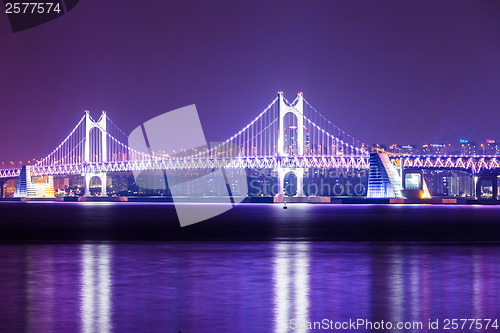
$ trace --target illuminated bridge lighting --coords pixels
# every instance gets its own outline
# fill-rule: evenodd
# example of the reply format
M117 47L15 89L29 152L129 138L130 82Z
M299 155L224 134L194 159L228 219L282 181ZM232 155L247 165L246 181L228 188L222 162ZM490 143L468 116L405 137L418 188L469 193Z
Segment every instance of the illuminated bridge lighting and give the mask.
M368 169L370 166L368 145L355 138L336 126L306 101L301 92L291 103L284 98L283 92L279 92L277 97L256 117L230 138L217 145L198 150L193 150L192 154L160 151L151 151L146 147L134 144L135 149L129 146L129 136L120 129L103 111L96 122L87 110L76 125L54 150L41 159L35 160L25 167L26 172L22 173L20 168L13 165L0 170L0 179L10 179L28 175L36 177L50 177L58 175L85 175L86 183L86 195L89 195L90 178L99 177L102 184L106 184L107 174L117 172L164 170L188 170L229 168L274 169L278 171L278 180L281 189L286 173L293 172L298 178L298 183L302 182L303 170L310 168L326 168ZM492 155L470 156L442 155L423 155L389 154L388 159L395 165L399 163L402 168L464 169L476 174L483 170L500 169L500 156ZM26 179L26 193L30 193L31 180Z

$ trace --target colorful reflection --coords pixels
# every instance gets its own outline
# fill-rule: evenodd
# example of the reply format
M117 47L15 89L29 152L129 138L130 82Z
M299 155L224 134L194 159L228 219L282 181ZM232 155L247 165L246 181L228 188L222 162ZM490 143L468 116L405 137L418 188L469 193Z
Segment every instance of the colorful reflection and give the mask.
M441 332L427 328L429 321L439 320L441 329L445 318L499 318L500 308L497 304L500 296L500 247L495 245L408 244L333 243L329 242L178 242L174 243L123 243L2 245L0 260L0 332L138 332L206 332L221 331L254 332L314 332L309 325L328 325L332 331L340 331L335 324L361 319L370 322L422 322L423 328L391 329L390 332ZM374 332L369 326L361 326L355 332Z

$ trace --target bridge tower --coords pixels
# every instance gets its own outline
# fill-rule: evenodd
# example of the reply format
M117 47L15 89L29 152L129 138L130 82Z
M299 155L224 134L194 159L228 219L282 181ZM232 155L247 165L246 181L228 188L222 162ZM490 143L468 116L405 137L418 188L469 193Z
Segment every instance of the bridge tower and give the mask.
M98 120L94 122L90 117L89 111L87 109L85 112L85 134L84 157L84 162L87 164L97 162L107 162L107 136L106 132L107 118L106 111L103 110L101 116ZM85 196L90 196L90 182L92 178L97 177L101 180L101 194L106 196L106 192L107 175L104 171L100 173L88 172L86 168L85 177ZM92 159L91 154L92 152L90 142L90 134L93 127L101 131L101 137L99 150L101 156L98 156L98 161Z
M284 187L286 175L291 172L297 177L297 190L296 197L304 197L303 188L304 168L287 168L281 166L281 158L294 155L299 156L304 156L304 127L303 104L303 96L302 92L299 92L295 104L289 105L284 101L283 92L279 92L279 120L278 124L279 128L278 145L277 149L278 151L278 196L284 196L285 194ZM289 113L293 114L297 120L297 151L295 155L293 151L288 153L285 147L285 116Z

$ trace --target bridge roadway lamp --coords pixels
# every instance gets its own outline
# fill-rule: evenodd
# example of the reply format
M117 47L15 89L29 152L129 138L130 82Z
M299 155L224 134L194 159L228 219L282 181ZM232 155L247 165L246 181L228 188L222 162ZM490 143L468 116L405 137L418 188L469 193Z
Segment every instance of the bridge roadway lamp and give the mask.
M156 190L166 190L168 185L181 226L187 226L219 215L229 210L244 200L248 193L246 170L237 164L240 149L229 141L222 143L208 145L201 125L195 104L164 113L145 122L133 130L129 135L128 144L134 157L134 177L137 185L143 189Z

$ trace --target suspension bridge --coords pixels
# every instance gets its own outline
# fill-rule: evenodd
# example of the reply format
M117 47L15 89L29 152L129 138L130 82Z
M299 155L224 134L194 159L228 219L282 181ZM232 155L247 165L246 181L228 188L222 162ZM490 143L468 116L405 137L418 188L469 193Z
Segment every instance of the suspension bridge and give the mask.
M308 169L370 169L369 197L402 197L401 191L404 187L401 170L405 168L417 168L462 169L477 174L484 170L499 170L499 156L398 155L372 152L370 146L355 138L338 127L317 110L299 93L292 103L286 100L280 91L277 97L247 125L223 143L182 152L152 151L149 147L131 144L129 135L124 132L103 112L98 120L94 120L87 110L67 136L53 151L33 165L0 170L0 182L17 177L18 181L15 195L21 197L38 196L31 181L32 177L48 177L48 192L53 191L50 185L53 176L68 175L82 175L85 179L85 195L90 195L90 180L96 177L101 180L102 192L105 196L107 175L111 173L160 170L186 170L230 168L261 169L271 169L278 172L278 196L284 196L285 175L293 173L297 180L297 196L304 196L303 185L304 171Z

